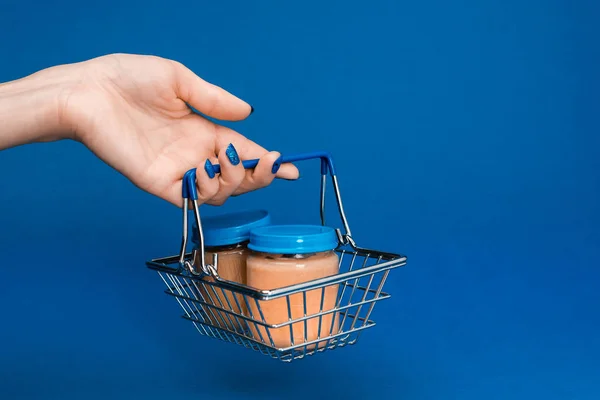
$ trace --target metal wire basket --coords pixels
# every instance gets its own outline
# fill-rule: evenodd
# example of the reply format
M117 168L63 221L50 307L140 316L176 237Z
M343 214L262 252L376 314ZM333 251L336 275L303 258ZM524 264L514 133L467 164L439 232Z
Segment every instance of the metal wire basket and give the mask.
M358 247L353 239L344 211L333 161L328 153L317 152L283 157L279 161L283 163L312 159L321 159L321 184L320 201L321 223L325 226L325 194L328 174L331 179L344 232L336 229L339 245L336 251L339 258L339 274L272 290L260 290L235 282L224 280L218 275L218 258L215 253L211 264L205 261L204 244L198 204L194 169L187 172L183 180L183 237L179 255L155 259L146 263L150 269L157 271L167 288L165 293L175 298L184 312L183 317L193 323L200 334L206 336L237 344L285 362L355 344L363 331L376 325L371 318L376 303L391 296L382 291L390 270L406 264L406 256ZM194 216L198 231L199 246L190 252L186 252L188 237L188 209L190 200L193 205ZM265 318L265 308L287 310L287 318L281 322ZM254 168L259 160L248 160L243 162L244 168ZM215 164L215 173L221 172L219 166Z

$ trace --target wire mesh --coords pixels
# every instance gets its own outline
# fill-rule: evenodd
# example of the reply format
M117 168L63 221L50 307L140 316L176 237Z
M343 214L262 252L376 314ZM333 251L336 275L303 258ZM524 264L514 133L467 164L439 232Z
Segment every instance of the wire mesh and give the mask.
M274 294L267 294L247 287L243 290L238 290L206 276L196 276L181 268L174 269L167 266L172 259L167 258L148 263L149 267L156 270L167 287L165 292L176 299L184 312L182 317L192 322L201 335L237 344L282 361L287 362L354 344L358 341L362 332L376 325L372 317L376 302L391 297L382 290L390 270L405 264L405 258L363 249L338 250L340 273L328 280L315 281L315 284L290 286Z

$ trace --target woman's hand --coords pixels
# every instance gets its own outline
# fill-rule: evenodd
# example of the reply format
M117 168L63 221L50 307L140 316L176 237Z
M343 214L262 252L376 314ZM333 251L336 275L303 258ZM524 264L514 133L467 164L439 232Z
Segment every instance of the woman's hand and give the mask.
M52 140L57 138L58 132L65 132L71 138L80 141L105 162L120 172L140 188L181 207L181 179L189 168L197 168L198 195L201 203L222 205L230 195L237 195L269 185L275 177L296 180L299 171L291 164L278 165L279 152L270 152L229 128L216 124L193 112L187 103L203 114L216 119L235 121L245 119L253 111L250 105L222 89L204 81L180 63L158 57L119 54L101 57L80 63L54 67L31 76L38 82L52 82L52 87L59 87L56 98L56 121L46 122L50 128L47 135L41 135L35 140ZM245 171L239 160L261 158L255 170ZM219 162L222 173L215 176L209 166Z

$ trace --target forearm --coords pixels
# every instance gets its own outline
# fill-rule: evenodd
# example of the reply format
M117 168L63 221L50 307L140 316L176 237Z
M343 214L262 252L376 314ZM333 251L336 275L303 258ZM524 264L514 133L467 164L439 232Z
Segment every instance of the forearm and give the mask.
M70 137L69 128L65 121L63 105L67 100L68 94L74 80L63 67L54 67L15 81L0 84L0 150L28 143L58 140Z

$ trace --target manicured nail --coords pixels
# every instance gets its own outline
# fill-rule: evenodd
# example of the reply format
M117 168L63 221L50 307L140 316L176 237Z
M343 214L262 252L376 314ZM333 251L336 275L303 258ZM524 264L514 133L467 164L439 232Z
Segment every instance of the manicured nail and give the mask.
M281 155L274 163L272 167L272 173L275 174L277 173L281 166L281 157L282 159Z
M237 152L233 144L229 144L226 150L226 155L230 161L234 166L239 164L240 160Z
M250 115L254 112L254 108L251 104L251 110L249 115Z
M215 177L215 174L213 166L209 159L206 159L206 161L204 167L205 170L207 174L211 179Z

